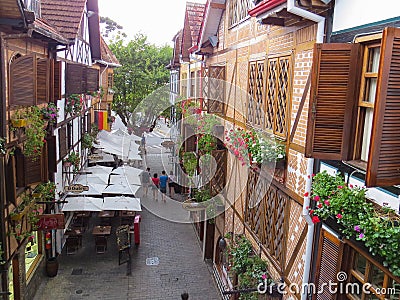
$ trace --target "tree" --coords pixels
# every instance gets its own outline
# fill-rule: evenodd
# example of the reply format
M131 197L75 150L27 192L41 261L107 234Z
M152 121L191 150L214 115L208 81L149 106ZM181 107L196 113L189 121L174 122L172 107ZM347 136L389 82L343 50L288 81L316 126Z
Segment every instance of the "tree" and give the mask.
M126 34L122 31L123 27L113 20L108 17L100 17L101 33L103 37L109 38L111 33L113 33L116 31L117 36L121 36L125 38L126 36Z
M147 42L147 37L142 34L137 34L134 39L130 41L125 45L123 40L118 39L110 44L110 48L116 56L122 66L116 70L114 77L114 87L115 91L113 103L113 109L121 118L123 123L135 133L140 133L140 131L151 126L157 118L169 105L169 96L168 89L166 85L169 81L169 73L165 66L169 63L172 53L172 48L166 45L161 47L156 46Z

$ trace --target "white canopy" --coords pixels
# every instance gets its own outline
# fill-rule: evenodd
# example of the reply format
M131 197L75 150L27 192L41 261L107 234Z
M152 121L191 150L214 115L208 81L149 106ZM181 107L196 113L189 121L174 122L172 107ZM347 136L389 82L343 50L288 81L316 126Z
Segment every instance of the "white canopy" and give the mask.
M140 187L141 186L133 185L129 185L131 186L125 185L112 184L112 185L107 186L103 191L102 193L105 194L127 195L131 195L134 196Z
M103 174L93 174L83 175L78 178L77 183L80 183L85 185L88 184L101 184L106 185L108 184L109 174L105 173Z
M138 136L133 134L129 135L129 133L125 131L120 128L119 129L113 130L111 133L114 135L122 137L126 137L134 141L141 141L141 138Z
M79 197L67 197L66 199L69 203L65 203L62 209L63 212L70 211L102 211L103 202L103 198L98 198L81 196Z
M126 185L130 184L131 185L141 185L140 177L137 175L131 175L128 174L124 175L111 175L110 178L110 184L115 184Z
M96 166L88 167L83 171L91 172L93 174L91 175L98 174L110 174L112 169L111 167L107 167L99 165L94 165Z
M125 165L125 166L120 167L115 169L111 171L111 174L116 175L123 175L128 174L133 176L134 175L139 176L143 171L144 170L140 169Z
M102 208L104 210L108 210L127 211L141 211L142 209L141 210L140 198L127 197L123 196L115 196L113 197L104 197L104 202Z
M104 130L103 130L98 133L98 138L99 144L98 148L102 148L104 152L115 154L124 160L134 160L138 159L139 145L135 143L136 142L128 137L130 136L123 136L115 135Z

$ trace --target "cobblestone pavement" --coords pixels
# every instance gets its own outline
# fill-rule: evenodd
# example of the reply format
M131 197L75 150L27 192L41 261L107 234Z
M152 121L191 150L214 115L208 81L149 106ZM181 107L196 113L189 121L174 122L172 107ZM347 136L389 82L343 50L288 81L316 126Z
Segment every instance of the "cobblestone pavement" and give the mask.
M41 285L36 294L34 300L64 299L68 300L85 299L181 299L180 294L186 291L190 294L189 300L221 299L218 292L208 265L202 259L202 253L192 225L172 222L159 218L143 207L141 225L141 241L140 245L131 249L132 263L118 264L118 252L116 244L115 230L118 225L118 220L113 220L112 234L108 240L108 248L105 254L95 254L94 239L91 234L92 227L98 223L98 218L94 217L90 221L88 230L84 235L82 246L75 255L67 255L64 251L59 257L60 266L57 277L48 278ZM146 162L152 169L163 169L158 152L154 149L147 153ZM153 202L155 199L145 198L141 201ZM152 262L156 265L147 265L146 260L152 258L148 263ZM169 206L168 200L164 205Z

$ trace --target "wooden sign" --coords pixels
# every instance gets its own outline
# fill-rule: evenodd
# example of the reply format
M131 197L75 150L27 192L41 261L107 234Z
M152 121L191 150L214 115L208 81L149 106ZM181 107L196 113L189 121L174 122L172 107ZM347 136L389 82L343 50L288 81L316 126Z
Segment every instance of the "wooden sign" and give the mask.
M94 161L102 160L103 158L103 156L96 154L91 154L93 155L89 155L88 158L89 160Z
M90 187L79 184L72 184L74 185L66 186L65 185L64 190L65 192L82 193L84 191L88 191Z
M60 213L62 214L47 214L39 215L39 220L37 224L38 228L38 230L45 230L60 229L64 229L65 227L65 221L64 214Z
M121 251L130 247L130 242L129 225L122 225L124 226L119 226L116 231L117 241L117 246L118 244L119 251Z

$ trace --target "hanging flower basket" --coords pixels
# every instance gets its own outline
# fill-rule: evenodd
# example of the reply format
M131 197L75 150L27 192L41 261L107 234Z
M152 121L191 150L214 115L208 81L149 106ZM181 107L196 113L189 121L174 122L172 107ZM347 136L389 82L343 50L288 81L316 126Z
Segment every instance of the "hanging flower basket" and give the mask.
M21 128L26 127L27 123L26 119L12 119L11 122L13 127L16 128Z
M64 167L71 167L72 165L72 163L67 161L66 160L63 164Z

